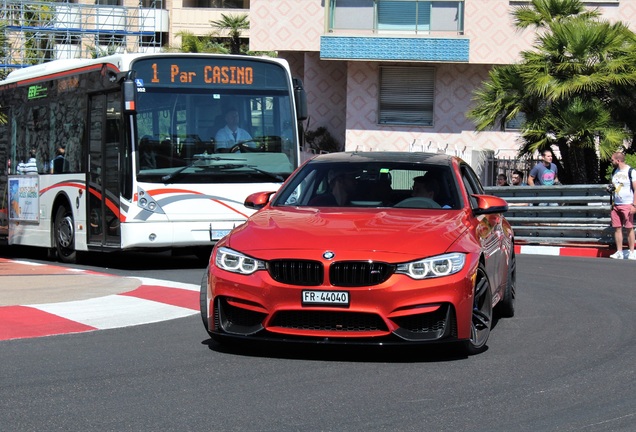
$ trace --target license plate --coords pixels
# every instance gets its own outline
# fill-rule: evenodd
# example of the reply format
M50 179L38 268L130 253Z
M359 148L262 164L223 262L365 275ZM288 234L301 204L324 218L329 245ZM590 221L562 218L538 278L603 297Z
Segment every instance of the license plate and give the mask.
M226 230L212 230L211 235L213 240L218 240L226 236L231 231L228 229L224 229Z
M321 305L344 306L349 306L349 292L343 291L326 291L304 290L302 292L302 305Z

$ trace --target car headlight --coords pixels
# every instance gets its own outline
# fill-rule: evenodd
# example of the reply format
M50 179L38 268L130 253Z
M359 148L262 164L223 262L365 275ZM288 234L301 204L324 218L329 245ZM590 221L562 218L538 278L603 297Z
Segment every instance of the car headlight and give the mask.
M461 253L450 253L433 257L411 262L399 264L397 266L396 273L406 274L414 279L422 279L446 276L459 272L465 266L465 254Z
M265 262L245 255L231 249L225 247L221 247L216 250L215 261L216 266L224 270L245 275L249 275L259 270L262 270L266 268Z

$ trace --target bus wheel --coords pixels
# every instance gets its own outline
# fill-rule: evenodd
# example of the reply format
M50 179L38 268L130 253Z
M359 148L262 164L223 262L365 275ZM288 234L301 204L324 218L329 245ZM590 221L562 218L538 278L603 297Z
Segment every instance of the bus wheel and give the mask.
M72 212L65 206L60 206L57 210L55 219L54 230L55 245L58 257L62 262L69 263L75 263L77 254L75 248L74 223Z

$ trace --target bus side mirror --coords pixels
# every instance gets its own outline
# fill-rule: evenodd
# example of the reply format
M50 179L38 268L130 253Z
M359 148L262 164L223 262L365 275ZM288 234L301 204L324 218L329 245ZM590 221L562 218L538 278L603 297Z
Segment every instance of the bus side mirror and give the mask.
M308 119L307 106L307 100L306 93L303 86L302 80L298 78L293 78L294 96L296 108L297 121L302 121Z
M133 79L128 78L122 82L122 88L124 103L124 112L127 114L131 114L136 112L136 85Z

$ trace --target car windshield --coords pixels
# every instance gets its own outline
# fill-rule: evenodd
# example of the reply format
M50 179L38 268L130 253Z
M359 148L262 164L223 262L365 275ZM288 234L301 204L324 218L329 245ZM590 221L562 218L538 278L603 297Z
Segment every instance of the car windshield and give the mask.
M341 207L379 207L447 209L459 209L459 199L456 182L449 166L391 162L329 163L308 163L279 193L273 203L274 206Z

